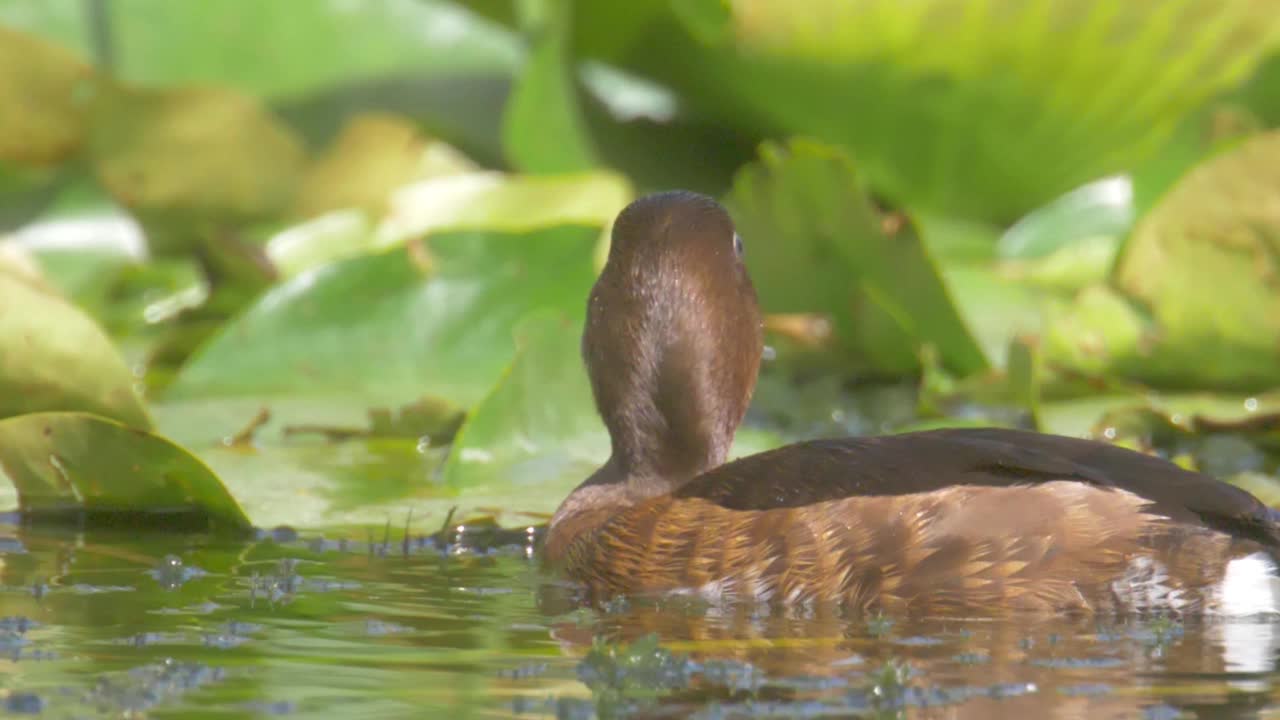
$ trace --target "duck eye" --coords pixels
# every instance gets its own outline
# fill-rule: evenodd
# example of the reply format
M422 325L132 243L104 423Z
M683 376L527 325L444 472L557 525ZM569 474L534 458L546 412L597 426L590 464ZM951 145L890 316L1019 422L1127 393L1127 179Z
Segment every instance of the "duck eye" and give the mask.
M735 233L733 239L733 246L735 254L740 257L743 256L744 250L742 239L739 234Z

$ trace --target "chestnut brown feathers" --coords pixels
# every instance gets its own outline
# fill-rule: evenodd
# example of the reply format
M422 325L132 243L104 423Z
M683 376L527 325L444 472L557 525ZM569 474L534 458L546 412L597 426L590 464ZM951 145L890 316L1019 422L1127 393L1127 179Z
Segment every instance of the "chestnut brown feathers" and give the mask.
M615 223L609 259L590 296L582 348L598 409L612 437L611 458L564 501L551 522L543 558L601 598L617 594L681 592L722 600L796 604L833 601L854 609L938 613L1018 609L1051 612L1216 612L1235 601L1222 595L1224 570L1231 560L1256 554L1273 574L1280 537L1276 514L1243 490L1161 460L1092 441L1002 429L954 429L875 438L846 438L795 444L725 464L728 449L753 391L762 349L761 319L737 235L727 213L710 198L682 192L648 196L626 208Z

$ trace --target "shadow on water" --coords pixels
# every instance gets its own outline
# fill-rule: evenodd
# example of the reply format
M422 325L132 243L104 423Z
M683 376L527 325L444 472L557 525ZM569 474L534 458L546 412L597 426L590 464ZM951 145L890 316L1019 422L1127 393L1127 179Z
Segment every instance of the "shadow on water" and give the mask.
M779 612L709 606L686 600L616 602L598 610L576 605L573 591L538 572L527 532L470 531L410 539L332 540L272 530L251 541L136 533L86 534L0 525L0 713L68 717L165 716L699 718L919 717L924 718L1260 718L1280 715L1275 672L1280 623L1077 618L937 619L849 617L835 611Z

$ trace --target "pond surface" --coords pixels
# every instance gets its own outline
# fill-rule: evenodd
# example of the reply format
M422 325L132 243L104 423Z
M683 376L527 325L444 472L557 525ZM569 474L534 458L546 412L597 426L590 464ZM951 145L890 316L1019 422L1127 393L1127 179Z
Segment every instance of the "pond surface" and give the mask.
M671 601L619 603L595 611L574 605L572 590L537 571L527 533L476 530L404 540L402 532L362 541L337 541L276 530L248 543L178 536L41 531L0 523L0 714L37 713L44 717L611 717L791 718L836 717L1009 718L1280 718L1275 669L1280 622L1178 622L1165 619L909 620L818 612L800 618Z

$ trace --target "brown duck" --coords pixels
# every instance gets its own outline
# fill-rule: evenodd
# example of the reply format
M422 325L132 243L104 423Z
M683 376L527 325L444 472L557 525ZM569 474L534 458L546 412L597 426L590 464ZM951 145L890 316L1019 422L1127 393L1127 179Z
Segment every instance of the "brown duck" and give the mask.
M543 558L599 596L681 592L711 599L788 604L835 602L857 610L930 613L1005 610L1248 615L1280 611L1276 555L1280 545L1280 516L1243 490L1150 456L1089 440L1003 429L952 429L879 437L803 442L725 463L730 445L753 391L762 351L761 317L739 239L728 213L709 197L674 191L638 199L618 216L606 265L590 295L582 351L599 412L612 438L612 453L607 462L566 498L551 521Z

